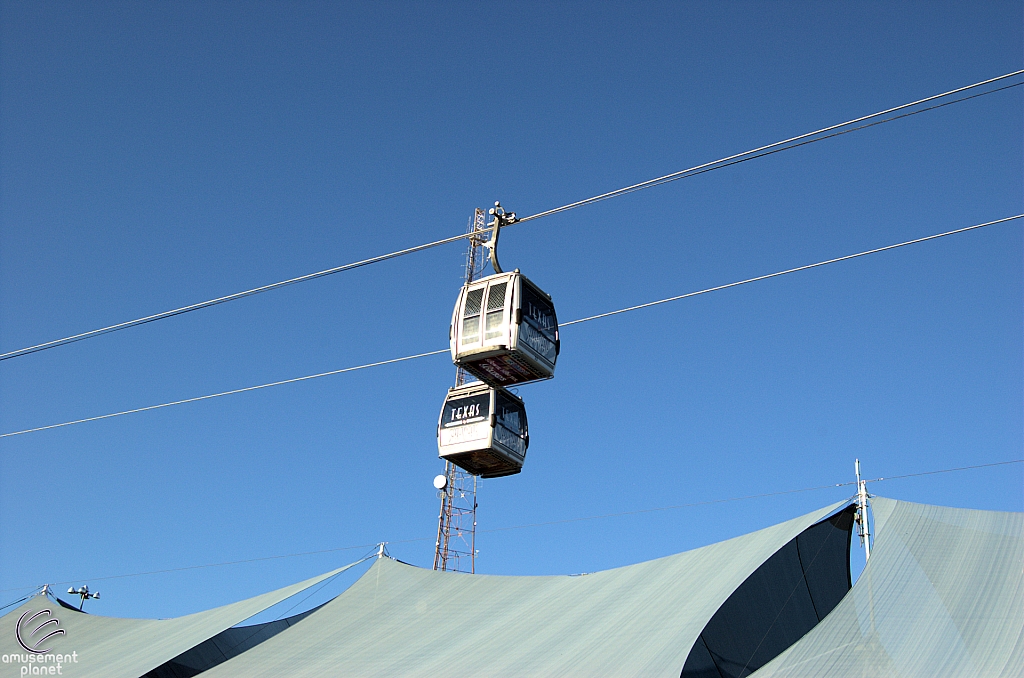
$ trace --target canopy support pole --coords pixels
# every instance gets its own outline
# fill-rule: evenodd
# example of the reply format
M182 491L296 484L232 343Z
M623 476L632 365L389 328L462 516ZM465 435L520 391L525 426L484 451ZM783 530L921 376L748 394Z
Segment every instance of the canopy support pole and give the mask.
M862 479L861 475L859 459L855 459L855 468L857 483L857 511L855 519L858 527L858 533L861 543L865 550L865 565L870 558L871 538L871 534L869 512L868 493L866 487L867 481Z

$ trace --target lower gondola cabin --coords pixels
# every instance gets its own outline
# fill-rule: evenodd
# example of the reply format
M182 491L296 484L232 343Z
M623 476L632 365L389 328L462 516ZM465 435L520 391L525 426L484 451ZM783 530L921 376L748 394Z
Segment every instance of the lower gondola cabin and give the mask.
M439 418L437 438L440 458L451 462L470 473L485 478L492 478L516 474L521 472L529 442L525 405L519 397L501 388L495 388L481 382L474 382L449 390Z

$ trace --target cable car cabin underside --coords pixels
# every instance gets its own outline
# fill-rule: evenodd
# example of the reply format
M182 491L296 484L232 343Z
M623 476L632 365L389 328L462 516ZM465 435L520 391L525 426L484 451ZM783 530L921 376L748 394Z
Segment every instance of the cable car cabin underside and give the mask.
M453 362L487 384L498 387L510 386L552 377L560 347L556 314L551 298L517 270L510 273L500 273L483 278L463 287L453 313L450 329L450 342Z
M525 407L521 399L501 388L495 388L479 381L449 389L438 423L438 441L439 457L453 463L471 474L491 479L521 472L529 442L529 438Z

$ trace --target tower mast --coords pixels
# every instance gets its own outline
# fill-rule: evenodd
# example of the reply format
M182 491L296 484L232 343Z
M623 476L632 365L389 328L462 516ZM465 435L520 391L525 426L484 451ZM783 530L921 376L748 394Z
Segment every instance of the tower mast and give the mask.
M475 540L478 478L467 473L446 460L444 473L445 485L439 489L440 505L433 569L475 573ZM485 213L482 209L477 208L468 226L469 244L466 260L464 282L468 284L478 277L485 264L483 249L487 231ZM459 367L456 376L456 386L462 385L468 381L466 372Z

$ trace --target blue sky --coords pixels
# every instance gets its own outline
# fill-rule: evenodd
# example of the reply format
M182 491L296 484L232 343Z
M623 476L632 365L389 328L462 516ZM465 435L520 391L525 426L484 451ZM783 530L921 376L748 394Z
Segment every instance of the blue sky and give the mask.
M14 349L460 233L474 210L496 201L525 215L1021 68L1021 3L447 3L4 3L0 15L0 352ZM1016 222L565 329L555 380L519 388L530 415L531 445L523 474L481 484L480 530L826 485L851 480L856 456L870 478L1022 458L1022 230ZM435 419L455 370L443 355L344 375L0 440L0 603L17 597L16 587L75 578L103 591L97 614L168 617L219 605L305 578L362 556L363 549L108 581L99 577L390 541L393 556L429 567L437 523ZM523 271L551 294L564 321L1022 212L1022 92L1015 89L511 228L502 237L502 263ZM455 244L186 315L0 363L0 433L444 348L465 248ZM665 555L745 533L847 497L850 487L480 535L478 569L486 573L527 574L593 571ZM1024 510L1024 475L1017 465L876 484L871 490L898 499L993 510Z

